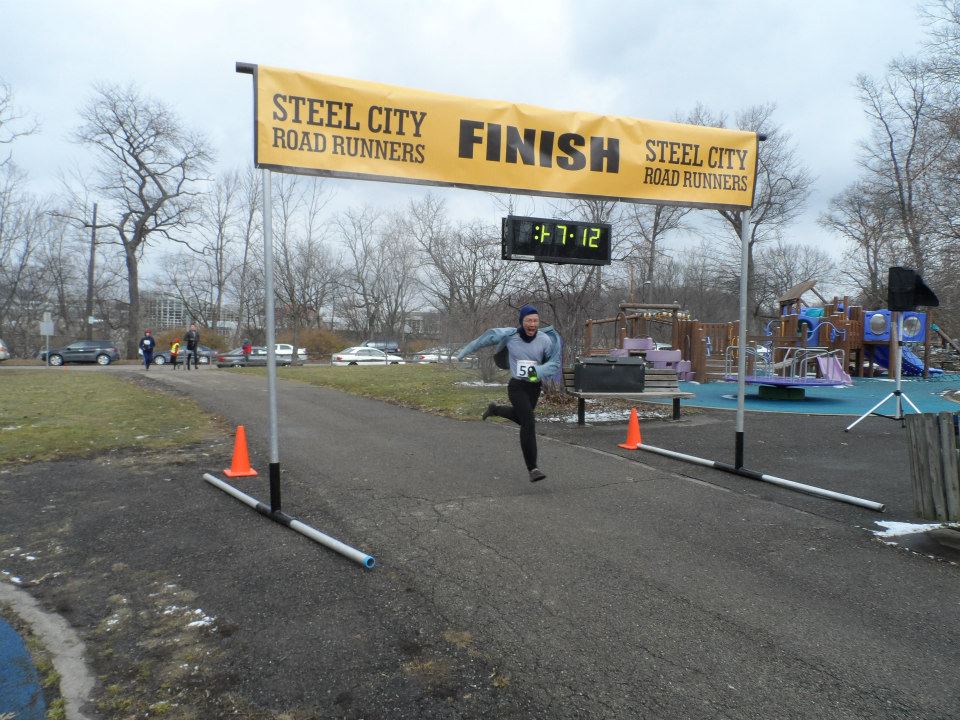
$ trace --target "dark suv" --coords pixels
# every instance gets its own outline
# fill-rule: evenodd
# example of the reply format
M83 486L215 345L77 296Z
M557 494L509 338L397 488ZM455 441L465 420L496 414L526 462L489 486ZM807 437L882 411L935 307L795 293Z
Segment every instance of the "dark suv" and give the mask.
M65 363L95 362L104 366L120 359L120 355L117 345L109 340L78 340L64 347L50 350L48 361L50 365L59 366ZM46 351L41 351L40 356L41 361L46 359Z
M387 353L399 353L399 345L396 341L390 340L369 340L363 343L363 346L375 348L383 351Z

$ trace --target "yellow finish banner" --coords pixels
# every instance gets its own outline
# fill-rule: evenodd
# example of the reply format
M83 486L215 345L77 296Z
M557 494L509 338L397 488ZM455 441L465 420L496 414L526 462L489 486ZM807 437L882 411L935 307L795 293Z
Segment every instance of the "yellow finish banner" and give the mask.
M517 103L474 99L258 65L255 70L255 160L257 167L289 172L360 179L442 185L512 193L609 199L703 207L742 208L752 206L757 166L757 135L751 132L548 109Z

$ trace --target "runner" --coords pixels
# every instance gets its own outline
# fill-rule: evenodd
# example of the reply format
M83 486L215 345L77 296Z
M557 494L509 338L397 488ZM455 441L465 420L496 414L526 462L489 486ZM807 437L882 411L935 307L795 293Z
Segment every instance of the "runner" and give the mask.
M200 336L195 323L191 323L188 331L185 336L187 352L186 361L186 369L190 371L191 360L192 358L194 369L199 369L199 348Z
M155 340L150 329L146 329L143 336L140 341L139 346L142 352L145 368L148 372L153 360L153 355L156 344Z
M534 411L542 389L541 378L554 376L560 368L561 338L551 326L540 327L540 321L537 309L531 305L524 305L519 312L519 328L491 328L457 352L458 361L480 348L497 345L497 365L510 370L511 378L508 384L508 396L511 406L501 406L491 402L482 415L482 420L494 415L512 421L520 426L520 445L531 483L545 478L546 474L537 467L537 450ZM508 363L501 363L505 354Z

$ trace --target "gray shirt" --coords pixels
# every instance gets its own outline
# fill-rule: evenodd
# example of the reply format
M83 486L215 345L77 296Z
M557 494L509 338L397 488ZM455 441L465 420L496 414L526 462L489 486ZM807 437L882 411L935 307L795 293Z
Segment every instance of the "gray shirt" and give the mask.
M527 374L532 365L543 365L553 346L553 341L544 333L538 330L537 334L529 343L524 341L519 335L520 330L508 339L506 346L508 351L511 377L516 379L527 380Z

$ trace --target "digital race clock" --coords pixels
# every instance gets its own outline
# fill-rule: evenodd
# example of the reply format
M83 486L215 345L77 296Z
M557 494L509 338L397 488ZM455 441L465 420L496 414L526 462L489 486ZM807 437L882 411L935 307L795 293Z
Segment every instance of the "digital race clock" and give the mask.
M540 262L597 265L606 265L611 263L611 224L594 223L514 216L508 216L502 220L502 258L506 260L519 260Z

